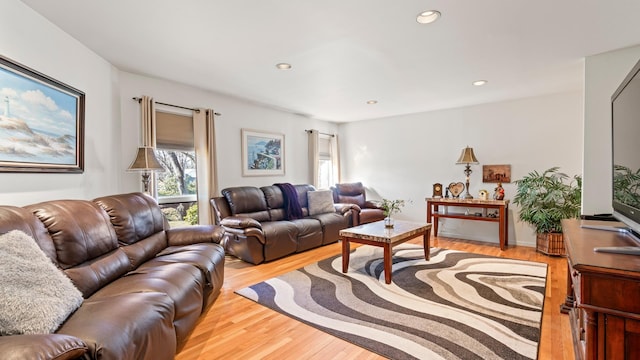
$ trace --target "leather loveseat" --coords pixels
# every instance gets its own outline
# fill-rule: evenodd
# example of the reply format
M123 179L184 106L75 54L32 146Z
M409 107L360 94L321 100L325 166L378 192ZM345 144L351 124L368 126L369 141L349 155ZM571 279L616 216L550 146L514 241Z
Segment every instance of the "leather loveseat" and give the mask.
M277 259L288 255L335 242L339 239L339 230L352 226L353 220L357 215L358 207L351 204L333 204L331 191L317 191L311 184L294 185L303 216L299 219L289 219L286 212L284 195L280 187L275 185L257 188L249 186L225 188L221 191L222 196L211 199L217 224L222 225L225 230L223 243L227 253L250 263L256 264ZM327 195L332 208L317 214L309 205L309 192L317 193L311 195Z
M172 359L184 343L201 315L220 293L224 274L224 249L219 243L224 233L220 226L208 225L171 229L154 199L141 193L131 193L102 197L92 201L78 200L55 200L22 207L0 205L0 235L19 230L32 237L49 259L69 278L82 295L82 304L51 334L24 334L0 336L0 359Z

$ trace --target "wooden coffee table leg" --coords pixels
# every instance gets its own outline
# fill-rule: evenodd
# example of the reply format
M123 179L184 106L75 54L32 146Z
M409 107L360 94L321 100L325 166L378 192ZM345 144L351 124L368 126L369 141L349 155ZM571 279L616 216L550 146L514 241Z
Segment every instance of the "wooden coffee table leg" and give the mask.
M390 285L391 281L392 259L391 249L391 245L387 243L385 243L383 247L384 249L384 261L385 283Z
M423 234L423 243L425 259L426 260L428 261L430 258L430 231L425 231Z
M342 238L342 273L346 273L348 269L350 258L350 243L348 238Z

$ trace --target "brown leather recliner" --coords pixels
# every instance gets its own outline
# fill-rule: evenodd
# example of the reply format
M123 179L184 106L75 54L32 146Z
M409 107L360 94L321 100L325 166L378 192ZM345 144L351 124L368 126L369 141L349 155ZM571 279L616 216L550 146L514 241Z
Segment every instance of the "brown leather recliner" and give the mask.
M347 203L359 205L360 210L357 214L357 223L353 225L359 225L382 220L385 218L384 211L383 209L373 202L366 200L366 195L365 188L361 182L354 183L350 183L336 184L332 189L335 203Z

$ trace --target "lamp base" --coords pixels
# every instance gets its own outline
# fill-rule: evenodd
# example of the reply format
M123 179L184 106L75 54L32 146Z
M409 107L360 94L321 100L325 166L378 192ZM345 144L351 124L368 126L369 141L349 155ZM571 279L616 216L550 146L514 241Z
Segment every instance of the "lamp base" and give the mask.
M463 199L473 199L473 197L470 193L466 192L468 193L464 194Z

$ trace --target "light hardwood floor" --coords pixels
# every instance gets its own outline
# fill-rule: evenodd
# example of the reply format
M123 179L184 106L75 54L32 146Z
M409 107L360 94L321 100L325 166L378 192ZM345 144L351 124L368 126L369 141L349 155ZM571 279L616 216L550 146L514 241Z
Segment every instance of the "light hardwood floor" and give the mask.
M230 257L226 258L225 281L221 295L202 317L185 345L176 357L176 360L242 359L383 359L382 357L271 310L235 294L234 291L340 253L340 242L264 264L254 266ZM502 257L548 263L548 278L543 315L539 359L567 360L574 359L568 316L560 313L559 308L566 295L567 268L566 259L561 257L550 257L536 252L534 248L513 246L502 252L497 245L456 239L431 237L432 246ZM421 245L421 237L410 241Z

